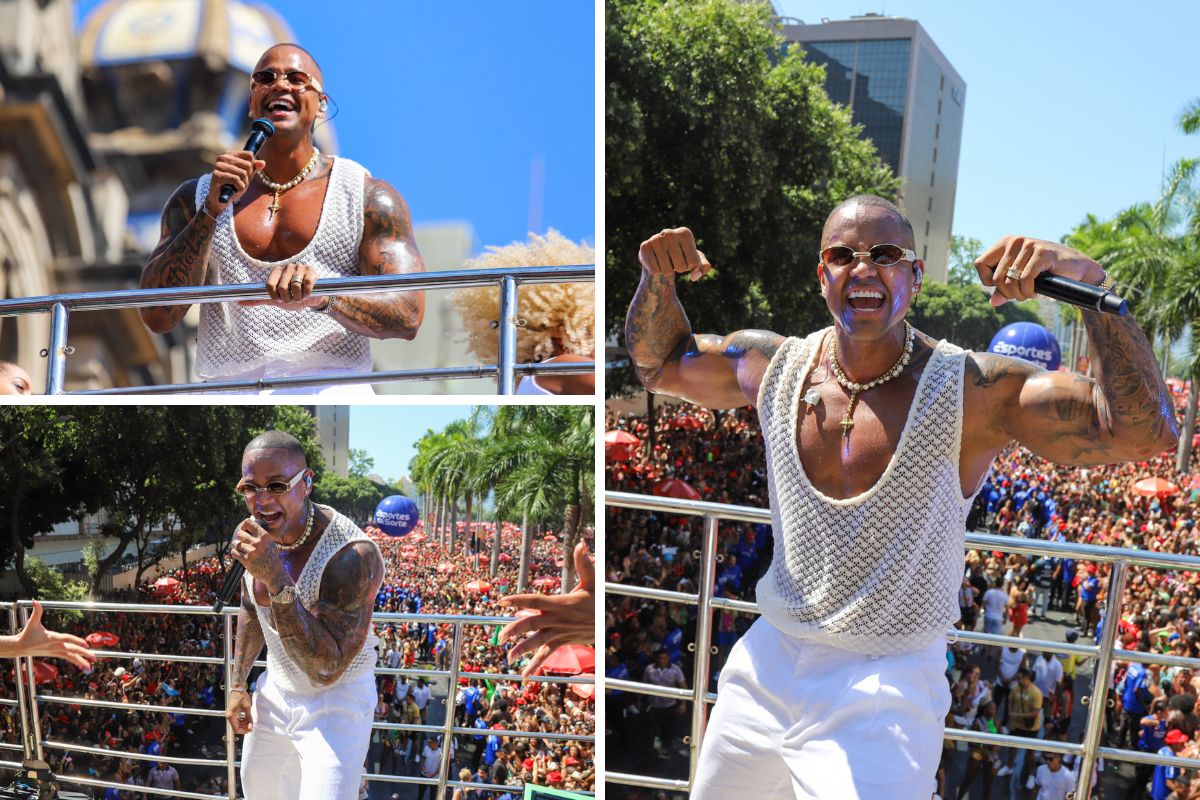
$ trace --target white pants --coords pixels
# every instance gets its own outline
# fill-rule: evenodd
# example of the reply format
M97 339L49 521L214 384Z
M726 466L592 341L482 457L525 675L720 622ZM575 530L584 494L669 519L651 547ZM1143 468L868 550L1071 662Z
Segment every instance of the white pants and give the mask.
M760 617L734 648L720 676L718 698L707 725L690 800L726 800L751 793L754 797L814 800L928 800L935 790L935 773L941 756L944 720L952 699L947 680L944 640L912 654L872 657L807 642L784 634Z
M302 694L285 691L275 685L268 674L259 679L253 698L252 718L253 728L246 737L242 756L241 781L247 800L357 800L364 764L370 741L374 707L377 700L373 674L368 673L315 694Z

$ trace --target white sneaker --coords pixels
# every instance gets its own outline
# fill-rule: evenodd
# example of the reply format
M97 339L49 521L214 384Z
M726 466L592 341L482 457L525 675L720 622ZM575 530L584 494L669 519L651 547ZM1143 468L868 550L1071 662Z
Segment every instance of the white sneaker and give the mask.
M1005 765L1000 768L996 773L996 777L1005 777L1012 774L1013 771L1011 767Z

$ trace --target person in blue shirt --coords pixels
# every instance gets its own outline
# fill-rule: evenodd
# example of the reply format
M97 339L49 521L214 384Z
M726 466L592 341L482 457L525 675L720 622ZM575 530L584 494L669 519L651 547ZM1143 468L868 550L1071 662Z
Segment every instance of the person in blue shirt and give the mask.
M1099 591L1099 580L1097 576L1097 568L1095 564L1087 564L1086 574L1079 584L1079 603L1082 619L1078 624L1082 635L1086 636L1098 620L1098 613L1096 604Z
M1155 765L1153 772L1150 797L1154 800L1166 800L1174 792L1180 792L1182 797L1188 786L1182 781L1179 768L1161 765ZM1187 735L1180 730L1176 729L1168 732L1165 738L1165 745L1159 749L1158 754L1166 756L1177 755L1189 741Z
M1153 698L1147 687L1150 677L1145 665L1135 662L1129 665L1124 679L1121 697L1122 705L1125 714L1117 739L1118 746L1131 747L1138 732L1142 719L1149 713L1148 704Z

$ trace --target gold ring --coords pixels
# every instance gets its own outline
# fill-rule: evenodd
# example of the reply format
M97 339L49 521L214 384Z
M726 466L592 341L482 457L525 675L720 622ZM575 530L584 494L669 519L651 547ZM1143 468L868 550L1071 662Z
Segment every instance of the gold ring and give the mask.
M1006 277L1011 280L1020 280L1021 278L1020 273L1014 268L1009 268L1006 273Z

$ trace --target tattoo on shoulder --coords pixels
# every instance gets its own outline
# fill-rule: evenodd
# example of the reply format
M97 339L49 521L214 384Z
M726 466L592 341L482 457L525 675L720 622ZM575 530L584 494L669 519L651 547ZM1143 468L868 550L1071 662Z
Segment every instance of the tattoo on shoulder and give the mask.
M737 360L754 351L769 361L773 358L783 340L779 334L763 330L742 330L729 336L723 352L724 356L732 360Z
M403 199L396 190L384 181L368 177L364 199L364 229L373 237L380 237L386 239L410 239L412 234L409 212Z
M974 354L968 361L968 376L975 386L982 388L990 388L1012 377L1028 375L1030 371L1022 364L1011 359L993 356L989 354Z

